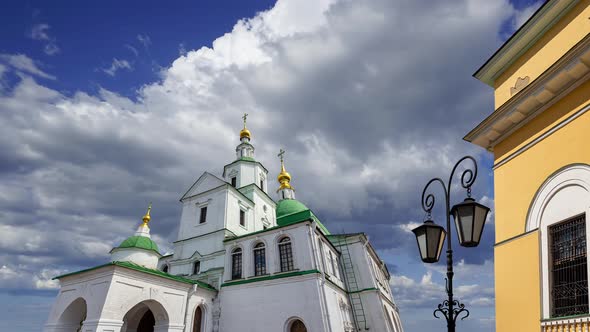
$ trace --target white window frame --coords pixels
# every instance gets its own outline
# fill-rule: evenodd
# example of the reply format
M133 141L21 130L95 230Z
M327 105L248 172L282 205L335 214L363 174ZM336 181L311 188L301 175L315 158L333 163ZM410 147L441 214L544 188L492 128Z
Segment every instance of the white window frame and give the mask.
M586 231L587 243L590 243L590 223L588 219L590 215L590 165L582 164L574 164L562 168L547 178L534 197L529 209L526 222L526 232L539 230L540 241L542 316L543 320L551 318L550 279L550 267L548 227L584 213L586 214ZM587 257L590 257L590 246L587 246ZM590 264L588 264L588 275L590 275Z

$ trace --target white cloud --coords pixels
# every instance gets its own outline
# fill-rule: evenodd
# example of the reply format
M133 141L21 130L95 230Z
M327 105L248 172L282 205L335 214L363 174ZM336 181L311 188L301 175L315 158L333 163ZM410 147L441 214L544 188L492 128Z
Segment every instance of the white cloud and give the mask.
M152 42L151 43L151 38L147 35L138 34L137 37L137 39L146 49L150 47L148 46L151 46Z
M33 60L27 56L23 54L0 54L0 60L6 62L10 66L15 69L21 71L40 77L52 80L56 80L56 77L52 75L46 73L37 67L37 66Z
M543 0L537 0L530 5L522 9L523 10L516 11L513 21L513 26L514 30L516 30L520 28L537 10L544 2Z
M137 57L139 53L138 52L136 48L128 44L126 44L123 46L129 50L129 51L133 53L135 57Z
M60 48L57 46L55 37L50 36L49 33L50 25L43 23L37 24L32 27L30 37L34 40L45 42L44 51L47 55L54 55L60 52Z
M134 70L132 65L129 61L125 60L120 60L114 57L110 67L108 68L103 68L102 71L110 76L115 76L117 72L121 69L127 69L125 70L130 71Z

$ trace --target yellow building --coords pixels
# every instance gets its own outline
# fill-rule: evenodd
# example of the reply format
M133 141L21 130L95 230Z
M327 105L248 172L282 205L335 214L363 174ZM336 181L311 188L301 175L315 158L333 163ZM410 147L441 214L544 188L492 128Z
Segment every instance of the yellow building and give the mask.
M588 283L590 248L588 238L590 234L590 125L590 21L590 0L549 0L473 75L479 80L493 87L495 91L495 111L464 137L469 141L493 152L495 184L495 227L496 239L494 248L496 309L496 330L501 332L540 331L590 331L590 323Z

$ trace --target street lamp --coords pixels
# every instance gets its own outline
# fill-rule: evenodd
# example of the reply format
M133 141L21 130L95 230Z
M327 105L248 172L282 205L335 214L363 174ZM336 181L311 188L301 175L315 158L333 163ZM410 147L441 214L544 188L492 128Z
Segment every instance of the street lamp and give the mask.
M447 184L439 178L434 178L429 181L422 192L422 206L427 214L427 220L420 226L412 230L416 237L422 261L426 263L434 263L439 260L447 233L447 267L446 290L448 299L442 302L434 312L435 318L440 318L437 313L443 314L447 322L448 332L455 332L456 320L461 313L465 313L464 319L469 316L469 312L462 303L453 299L453 258L450 232L451 224L450 217L453 216L460 245L467 247L474 247L479 244L487 216L490 209L471 198L471 188L477 176L477 162L472 156L465 156L456 163L452 171ZM432 182L439 182L443 188L445 196L446 220L446 230L432 220L431 213L436 200L432 193L426 194L429 187ZM450 207L450 192L452 179L457 168L463 161L469 159L473 164L473 169L468 168L461 174L461 186L467 190L467 197L463 202Z

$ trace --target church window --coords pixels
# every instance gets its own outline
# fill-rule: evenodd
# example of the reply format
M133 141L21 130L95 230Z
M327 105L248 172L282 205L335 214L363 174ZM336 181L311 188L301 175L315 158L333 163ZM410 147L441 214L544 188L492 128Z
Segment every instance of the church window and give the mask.
M166 273L168 273L169 269L168 265L166 264L162 267L162 271Z
M200 272L200 261L195 261L193 265L193 274L199 274Z
M290 271L294 269L291 241L289 237L285 237L279 241L280 270L281 272Z
M254 260L255 272L255 276L265 275L266 273L265 247L264 243L258 243L254 248Z
M264 181L262 178L260 181L260 189L264 190Z
M331 267L332 275L336 276L336 270L334 262L334 258L332 253L330 250L329 254L329 258Z
M549 248L551 264L550 265L551 317L560 317L574 315L585 314L589 313L588 298L587 246L586 239L586 231L585 214L555 225L549 227Z
M245 226L245 211L244 211L240 209L240 219L239 221L241 226Z
M304 324L304 323L299 320L295 320L295 321L291 323L291 325L289 329L289 332L307 332L307 330Z
M200 209L200 218L199 223L202 224L206 222L207 211L207 207L205 206Z
M237 187L237 177L232 177L231 180L231 184L233 187Z
M232 255L232 264L231 273L232 271L231 278L234 279L241 279L242 277L242 250L241 248L237 248L233 250Z
M326 272L325 262L324 257L323 243L319 238L318 240L318 247L321 264L322 271L325 272Z

